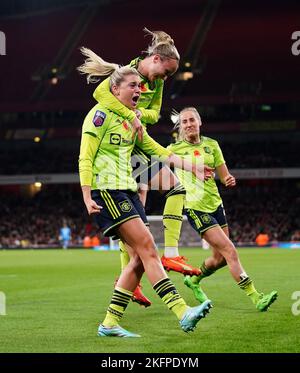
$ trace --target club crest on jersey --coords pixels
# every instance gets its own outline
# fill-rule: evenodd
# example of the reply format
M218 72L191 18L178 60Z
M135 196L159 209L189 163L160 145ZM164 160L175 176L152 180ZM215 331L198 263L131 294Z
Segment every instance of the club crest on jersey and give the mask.
M211 151L210 147L205 146L204 149L205 153L210 154L211 154Z
M93 124L97 127L98 127L102 126L106 117L106 114L103 112L99 110L97 110L94 116L93 120Z

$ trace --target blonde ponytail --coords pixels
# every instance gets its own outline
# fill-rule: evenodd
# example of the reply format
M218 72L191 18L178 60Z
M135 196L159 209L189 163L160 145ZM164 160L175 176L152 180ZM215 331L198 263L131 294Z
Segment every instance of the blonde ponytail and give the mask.
M111 74L115 71L119 69L119 65L112 63L107 62L91 50L81 46L80 50L83 55L87 57L84 62L81 66L77 67L77 70L82 74L87 74L87 83L97 83L100 79L96 77L106 76Z
M151 31L145 27L144 27L143 31L147 34L145 35L150 35L152 38L151 44L150 44L145 52L146 52L148 56L155 55L153 54L158 54L162 57L168 58L175 59L179 61L180 60L180 56L175 46L174 41L169 34L168 34L163 31Z
M163 31L151 31L145 27L144 27L143 31L148 35L152 36L152 45L159 44L157 43L163 42L167 42L171 44L172 45L174 45L174 40L171 38L172 37Z

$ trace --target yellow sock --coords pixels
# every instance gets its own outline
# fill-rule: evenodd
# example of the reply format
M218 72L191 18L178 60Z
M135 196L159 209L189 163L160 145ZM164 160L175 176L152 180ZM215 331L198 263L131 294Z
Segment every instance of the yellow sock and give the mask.
M128 255L127 249L125 244L120 240L119 243L120 254L121 266L121 272L126 267L130 260L129 253Z
M112 297L111 302L107 310L106 316L102 324L106 327L112 327L118 325L119 322L123 316L123 315L128 304L133 294L133 293L125 289L118 287L117 286L114 290Z
M180 321L183 316L188 307L185 302L183 298L180 296L175 287L172 283L169 278L164 278L156 283L153 287L153 288L170 310L172 310Z
M171 247L178 248L178 243L183 219L182 214L185 197L184 191L181 190L182 188L180 184L180 191L175 191L178 187L174 188L169 192L167 193L166 197L166 201L163 213L164 234L165 247ZM173 193L180 193L178 194L171 194Z
M181 298L182 302L174 304L175 305L171 308L170 308L175 314L179 320L181 320L184 314L188 308L188 307L183 299L184 298Z
M249 296L253 303L256 304L259 299L260 295L255 288L252 280L248 277L238 282L238 286L243 290L244 290L247 295L248 296Z

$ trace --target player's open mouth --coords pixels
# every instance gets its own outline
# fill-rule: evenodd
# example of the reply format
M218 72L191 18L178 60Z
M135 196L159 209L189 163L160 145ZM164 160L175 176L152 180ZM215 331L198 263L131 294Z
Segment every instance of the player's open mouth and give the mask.
M136 95L132 97L132 100L135 106L137 104L139 97L139 95Z

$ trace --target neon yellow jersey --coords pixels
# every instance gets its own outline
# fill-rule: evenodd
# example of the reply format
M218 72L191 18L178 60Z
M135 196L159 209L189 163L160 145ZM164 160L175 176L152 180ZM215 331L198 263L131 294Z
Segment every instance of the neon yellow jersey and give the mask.
M162 103L162 98L164 82L162 79L158 79L153 82L148 81L144 76L140 74L141 82L141 95L136 108L142 113L141 121L146 127L146 124L154 124L158 121ZM121 116L128 121L132 122L136 115L133 111L129 109L120 102L110 91L109 78L108 78L101 82L95 90L93 96L101 105L103 107L111 110ZM139 61L143 58L139 57L130 62L129 66L137 69Z
M176 173L185 188L187 193L186 197L185 208L189 208L206 212L214 212L222 202L215 180L211 177L208 181L203 182L186 172L178 169L176 169ZM202 161L206 165L215 168L225 163L222 152L217 141L207 137L201 136L200 144L192 144L184 140L168 146L168 148L174 153L186 159Z
M130 123L120 116L97 103L90 111L85 118L82 129L82 134L79 161L79 172L81 185L90 185L92 190L97 189L103 190L107 189L118 190L128 190L137 191L137 185L135 181L132 177L131 154L136 142L140 148L148 154L160 157L164 160L173 153L155 142L147 133L144 132L143 141L139 142L136 135L132 140L132 128Z

